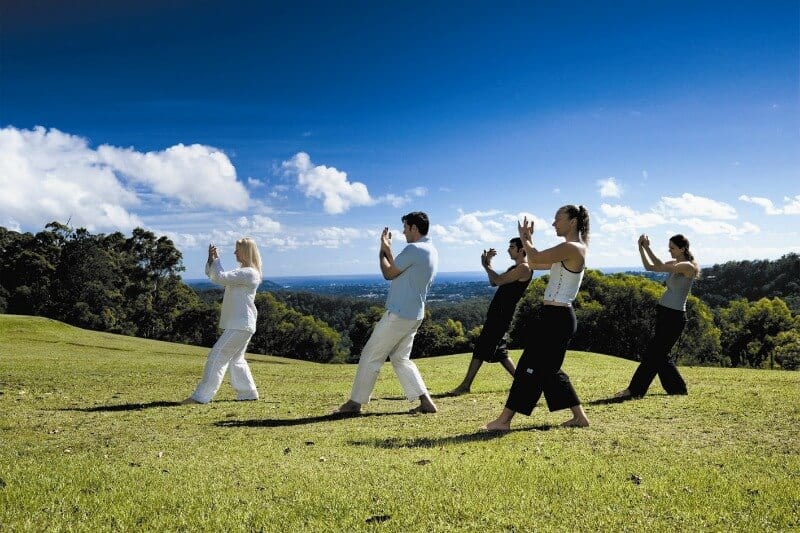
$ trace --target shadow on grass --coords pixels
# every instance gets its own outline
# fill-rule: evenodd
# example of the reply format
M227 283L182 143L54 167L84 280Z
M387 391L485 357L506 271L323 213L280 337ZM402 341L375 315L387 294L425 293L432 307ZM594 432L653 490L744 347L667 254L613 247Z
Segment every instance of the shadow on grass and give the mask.
M633 399L632 397L620 398L612 397L607 398L598 399L582 403L585 405L599 405L618 404L623 403L629 401Z
M357 440L349 441L349 444L356 446L370 446L387 449L410 448L432 448L439 447L450 444L456 444L485 441L496 439L513 432L536 431L546 431L559 427L545 424L542 425L514 428L507 432L478 431L471 433L444 437L432 438L424 437L409 439L397 437L392 437L384 439L377 439Z
M152 408L178 406L183 405L179 402L171 401L156 401L154 402L107 405L82 408L72 408L58 409L62 411L98 412L134 411Z
M343 414L334 413L309 417L292 419L262 419L240 420L228 420L215 422L214 425L220 427L284 427L334 421L355 418L359 418L400 415L408 415L409 411L400 411L398 412L366 413L352 414L341 413Z
M625 403L625 402L642 400L644 396L637 397L631 396L619 398L614 397L592 400L593 401L584 402L584 405L603 405ZM646 396L653 397L679 396L681 395L672 395L665 393L651 393Z

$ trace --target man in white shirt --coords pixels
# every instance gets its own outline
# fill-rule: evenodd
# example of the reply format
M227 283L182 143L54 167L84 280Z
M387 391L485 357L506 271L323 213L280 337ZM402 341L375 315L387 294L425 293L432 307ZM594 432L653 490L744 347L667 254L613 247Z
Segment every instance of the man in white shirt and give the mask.
M391 234L387 228L383 229L379 254L380 268L384 278L391 281L386 303L386 311L375 327L361 354L350 398L333 413L356 414L369 401L383 363L389 358L407 398L411 401L420 400L420 405L411 412L433 413L437 410L415 364L410 358L414 337L423 318L427 293L438 267L438 252L427 236L429 225L428 215L423 212L412 212L402 217L404 235L408 244L395 259L391 247Z

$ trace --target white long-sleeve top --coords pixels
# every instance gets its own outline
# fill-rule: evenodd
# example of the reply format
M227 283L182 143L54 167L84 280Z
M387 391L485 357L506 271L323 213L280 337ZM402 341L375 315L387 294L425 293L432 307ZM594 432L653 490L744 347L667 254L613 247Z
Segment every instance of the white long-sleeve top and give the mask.
M261 281L261 273L252 267L240 268L230 271L223 271L219 257L211 263L206 263L205 272L211 281L225 287L219 325L222 330L229 329L242 330L254 333L256 329L257 310L254 301L257 289Z

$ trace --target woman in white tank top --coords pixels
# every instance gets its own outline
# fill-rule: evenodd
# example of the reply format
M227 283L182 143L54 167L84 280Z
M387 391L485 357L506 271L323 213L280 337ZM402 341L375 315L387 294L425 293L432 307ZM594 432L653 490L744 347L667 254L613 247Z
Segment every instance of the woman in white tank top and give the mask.
M583 206L566 205L557 211L552 225L558 236L564 238L565 242L539 252L533 245L533 221L524 220L519 231L531 270L550 270L550 277L545 293L543 303L525 340L525 348L517 366L512 386L504 408L499 417L485 426L488 431L508 431L515 413L530 414L543 393L550 411L570 408L574 416L561 425L569 427L584 427L590 424L567 375L561 369L569 341L575 332L577 324L572 304L576 296L583 276L589 233L589 214Z

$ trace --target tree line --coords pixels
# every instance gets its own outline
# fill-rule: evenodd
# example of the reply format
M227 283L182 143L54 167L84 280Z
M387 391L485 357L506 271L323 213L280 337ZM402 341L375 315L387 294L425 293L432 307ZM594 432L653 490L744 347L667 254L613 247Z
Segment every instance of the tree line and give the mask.
M137 227L129 237L121 233L95 234L54 222L37 234L14 232L0 226L0 312L46 316L83 328L210 347L218 336L217 326L222 290L195 291L181 281L182 256L169 239ZM797 369L800 365L800 318L796 307L800 298L800 257L790 253L778 260L731 262L705 269L687 303L687 329L674 349L681 363L741 367ZM383 309L370 300L276 290L257 293L258 325L249 349L255 352L320 362L356 361ZM574 305L580 326L570 348L636 359L653 333L656 302L664 290L661 282L643 276L624 274L605 275L589 269ZM490 298L481 297L454 304L432 303L415 339L412 358L471 352L482 326ZM538 310L547 280L546 276L534 279L518 307L509 335L512 347L524 347L534 333L527 324Z

